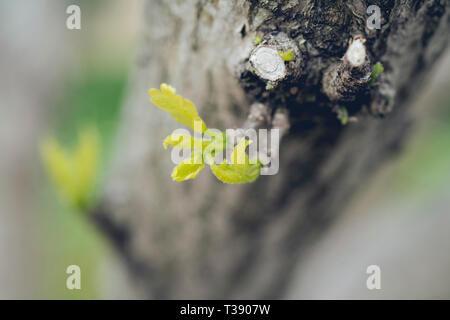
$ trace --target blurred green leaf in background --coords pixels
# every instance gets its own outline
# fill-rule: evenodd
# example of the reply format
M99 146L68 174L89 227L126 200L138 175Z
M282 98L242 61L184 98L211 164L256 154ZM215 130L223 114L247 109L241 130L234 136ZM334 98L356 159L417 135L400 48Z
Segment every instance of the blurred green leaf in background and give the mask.
M49 127L48 132L52 138L45 142L46 153L51 153L50 158L66 157L63 162L72 163L72 172L76 175L84 175L84 183L76 177L71 177L68 181L78 181L73 188L62 193L71 193L79 207L68 206L59 196L61 189L61 180L57 191L53 187L43 166L39 180L39 191L41 218L40 225L36 226L42 240L40 247L44 272L41 283L44 288L36 288L37 298L46 299L99 299L105 296L104 282L102 276L104 262L111 253L109 247L92 222L88 220L86 214L80 214L79 208L86 208L90 197L99 197L110 162L111 152L120 112L120 107L123 101L129 72L134 54L139 7L138 1L123 2L119 0L94 2L82 0L80 4L82 12L82 29L76 32L67 30L68 41L74 42L73 58L60 92L55 92L57 103L51 108L52 112L48 116ZM68 290L65 285L67 277L66 267L73 264L81 267L81 290ZM76 160L77 148L85 148L85 157L80 157ZM86 130L87 123L91 127ZM82 166L76 170L77 164Z

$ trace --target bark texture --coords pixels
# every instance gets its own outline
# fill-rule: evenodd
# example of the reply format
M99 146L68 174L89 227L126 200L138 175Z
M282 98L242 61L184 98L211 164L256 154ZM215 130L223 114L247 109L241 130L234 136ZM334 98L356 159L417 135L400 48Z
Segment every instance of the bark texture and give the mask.
M432 66L448 44L450 1L391 1L233 0L155 0L146 2L142 42L124 110L114 170L102 203L92 216L122 254L146 298L276 298L281 296L289 283L291 272L303 251L337 217L356 190L363 187L370 175L399 149L414 119L407 102L432 72ZM224 185L205 169L196 180L181 183L171 182L170 175L173 165L161 144L164 138L179 126L165 113L150 104L147 91L163 82L171 84L185 97L195 102L201 116L209 127L222 130L244 126L252 102L264 103L273 114L277 109L289 110L291 127L280 146L280 172L274 176L262 176L254 183L246 185ZM351 38L362 35L372 62L381 61L385 69L375 85L361 91L345 105L351 115L358 118L358 122L343 127L333 111L336 106L321 90L324 71L343 57ZM292 77L287 77L271 90L266 90L268 85L249 70L249 56L255 48L253 41L257 34L268 43L281 32L301 50L300 72ZM380 5L383 25L379 31L366 28L367 5Z

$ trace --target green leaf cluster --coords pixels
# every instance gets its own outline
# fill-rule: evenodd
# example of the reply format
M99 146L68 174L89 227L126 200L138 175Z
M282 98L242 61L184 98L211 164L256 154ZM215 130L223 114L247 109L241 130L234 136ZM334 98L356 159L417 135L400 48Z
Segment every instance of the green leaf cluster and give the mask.
M196 178L200 171L207 165L209 165L214 175L222 182L232 184L238 184L252 182L258 178L262 166L259 160L254 161L250 161L246 152L246 148L252 142L243 138L238 143L233 149L230 161L225 160L219 164L215 163L214 158L219 152L223 152L227 147L229 142L225 133L215 130L211 130L207 128L204 122L199 116L195 106L192 102L176 94L176 90L172 87L166 84L162 84L159 89L149 89L150 101L159 108L169 112L175 120L189 127L198 133L206 135L207 139L198 139L190 135L182 134L171 134L164 140L163 145L166 150L168 146L180 149L189 149L191 153L190 157L186 159L173 169L171 177L175 181L183 181Z

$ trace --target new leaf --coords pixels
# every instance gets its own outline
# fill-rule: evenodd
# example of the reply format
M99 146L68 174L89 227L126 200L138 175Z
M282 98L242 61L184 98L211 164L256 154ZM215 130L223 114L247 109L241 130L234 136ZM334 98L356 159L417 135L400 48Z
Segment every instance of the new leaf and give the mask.
M174 88L166 84L161 84L160 89L150 89L149 94L151 98L151 102L158 107L170 113L175 120L191 128L195 131L202 133L206 131L206 126L202 119L199 116L195 106L190 100L184 98L180 95L176 95L176 92Z
M230 164L225 161L219 165L211 164L211 168L214 175L220 180L225 183L233 184L237 184L246 183L252 182L258 178L260 174L261 166L260 162L258 161L254 164L250 164L249 159L245 151L246 147L252 142L243 138L235 147L232 154Z
M198 174L204 167L205 165L201 158L193 154L190 158L185 160L173 169L172 174L172 179L179 182L195 178Z

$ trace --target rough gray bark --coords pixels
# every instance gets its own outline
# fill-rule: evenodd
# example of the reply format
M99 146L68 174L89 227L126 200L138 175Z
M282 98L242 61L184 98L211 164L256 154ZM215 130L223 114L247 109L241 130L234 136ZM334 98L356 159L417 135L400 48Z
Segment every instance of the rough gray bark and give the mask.
M338 216L357 188L363 187L370 175L399 149L414 119L407 101L432 71L432 66L448 44L450 6L448 1L332 1L292 0L268 1L226 0L147 1L143 37L128 101L125 105L114 171L103 201L93 216L122 254L146 297L159 298L277 298L285 291L292 270L304 250ZM163 81L171 84L184 96L195 102L202 117L209 127L221 129L241 127L245 122L252 102L263 102L274 112L278 108L289 109L291 128L280 147L280 172L274 176L262 176L254 183L246 185L223 185L206 170L195 180L182 183L171 182L171 156L162 149L161 143L178 125L166 114L149 104L147 92L150 87L158 87ZM344 105L359 122L342 127L333 110L336 105L321 92L321 82L325 70L345 54L350 38L363 35L372 62L382 61L385 68L376 85L360 92ZM253 39L258 34L268 41L282 31L289 40L298 44L301 51L301 72L279 83L270 91L266 90L266 84L248 70L249 55L254 48ZM382 29L370 31L366 27L366 7L375 3L382 8Z

